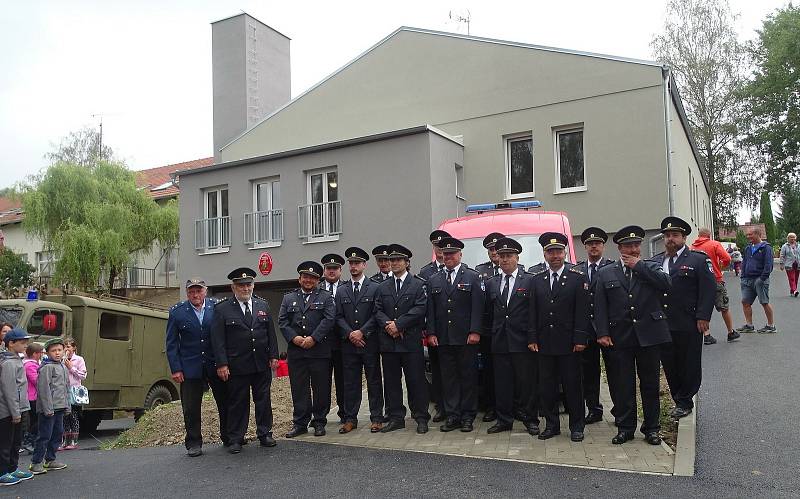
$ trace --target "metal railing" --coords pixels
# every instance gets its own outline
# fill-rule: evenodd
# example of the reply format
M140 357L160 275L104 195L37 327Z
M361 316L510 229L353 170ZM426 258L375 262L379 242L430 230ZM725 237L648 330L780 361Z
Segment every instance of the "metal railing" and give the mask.
M214 218L200 219L195 221L195 250L209 250L221 248L230 247L230 217L218 217Z
M283 221L282 210L269 210L244 214L244 243L257 245L278 242L283 240Z
M298 221L299 225L298 234L300 238L315 238L332 236L341 234L342 230L341 203L340 200L322 203L315 203L304 205L298 207Z

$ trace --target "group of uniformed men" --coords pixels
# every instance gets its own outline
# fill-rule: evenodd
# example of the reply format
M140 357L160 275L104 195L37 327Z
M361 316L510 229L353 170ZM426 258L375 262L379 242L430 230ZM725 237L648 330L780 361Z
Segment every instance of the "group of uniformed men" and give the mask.
M286 341L293 409L293 426L285 436L290 439L313 429L315 437L324 435L331 401L331 377L335 380L340 434L357 428L363 373L366 379L371 432L390 432L406 427L401 380L405 378L411 415L419 435L428 432L429 402L434 401L441 431L473 432L481 397L489 434L512 430L513 420L520 420L530 434L544 441L561 433L558 411L560 398L567 409L571 441L583 441L585 425L603 420L603 408L599 399L602 352L614 408L610 409L619 433L611 441L618 445L634 438L637 422L635 383L638 374L644 419L640 429L649 444L659 445L659 366L663 364L676 407L671 414L677 419L689 414L700 383L700 353L714 303L716 284L707 256L686 247L691 225L676 217L666 217L662 223L666 252L648 260L640 256L645 230L637 226L624 227L613 235L621 257L613 261L603 257L608 235L601 228L590 227L580 235L589 259L576 264L566 262L567 235L548 231L539 237L545 261L527 270L518 262L523 248L515 239L494 232L483 240L491 260L472 269L461 261L463 242L438 229L429 235L436 258L414 275L410 271L411 250L399 244L379 245L372 252L380 270L369 279L365 274L369 253L358 247L347 248L344 257L329 253L318 262L306 261L297 266L300 287L284 296L278 315L278 326ZM274 446L270 392L271 372L278 360L276 336L267 302L253 295L255 271L240 267L229 274L234 296L213 304L206 296L205 282L196 278L186 282L187 300L172 307L167 328L167 352L174 380L180 383L189 456L201 455L200 401L207 382L219 408L221 440L231 453L240 453L249 420L250 391L254 398L258 439L263 446ZM426 379L423 341L428 346L433 380L430 392ZM351 279L341 281L341 270L347 264Z

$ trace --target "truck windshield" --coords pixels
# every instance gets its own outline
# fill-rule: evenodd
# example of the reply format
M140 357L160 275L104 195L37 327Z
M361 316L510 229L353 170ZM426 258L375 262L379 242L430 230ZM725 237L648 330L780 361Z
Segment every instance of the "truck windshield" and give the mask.
M0 307L0 323L4 322L8 322L16 327L21 316L23 312L23 309L18 307Z
M523 249L518 262L524 266L526 270L532 266L544 260L542 248L538 241L538 235L511 235L510 237L514 239L520 243ZM465 246L462 252L463 256L461 260L472 268L478 265L488 261L487 249L483 247L483 238L461 239Z

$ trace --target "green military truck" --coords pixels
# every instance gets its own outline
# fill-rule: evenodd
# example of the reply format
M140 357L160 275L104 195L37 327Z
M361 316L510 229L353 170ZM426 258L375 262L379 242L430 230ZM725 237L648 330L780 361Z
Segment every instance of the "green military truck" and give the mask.
M70 336L76 340L79 354L86 360L87 376L84 384L90 391L90 403L83 407L81 431L94 432L102 419L112 419L114 410L133 411L138 417L143 411L179 398L179 391L171 379L165 351L165 333L168 313L156 306L128 303L120 299L99 299L76 295L48 295L39 300L12 299L0 300L0 322L9 322L26 330L39 343L53 337Z

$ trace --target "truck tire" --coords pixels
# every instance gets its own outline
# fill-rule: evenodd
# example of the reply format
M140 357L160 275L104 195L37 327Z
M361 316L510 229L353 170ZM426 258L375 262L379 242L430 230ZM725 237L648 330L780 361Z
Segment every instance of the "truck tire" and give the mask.
M100 423L102 419L102 414L98 411L83 411L81 415L80 424L80 432L89 434L95 432Z
M168 388L162 385L156 385L151 388L146 397L144 403L144 410L150 410L158 406L172 401L172 395Z

